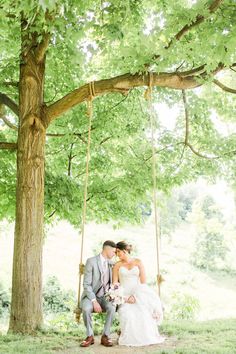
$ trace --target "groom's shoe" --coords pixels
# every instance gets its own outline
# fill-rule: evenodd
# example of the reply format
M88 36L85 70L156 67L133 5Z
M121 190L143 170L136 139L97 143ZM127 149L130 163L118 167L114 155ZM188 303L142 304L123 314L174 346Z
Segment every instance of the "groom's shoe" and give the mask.
M88 347L93 344L94 344L94 337L92 336L88 336L85 340L81 342L80 346L83 347Z
M106 335L104 335L106 334L102 335L101 340L101 344L107 347L109 347L113 346L112 340Z

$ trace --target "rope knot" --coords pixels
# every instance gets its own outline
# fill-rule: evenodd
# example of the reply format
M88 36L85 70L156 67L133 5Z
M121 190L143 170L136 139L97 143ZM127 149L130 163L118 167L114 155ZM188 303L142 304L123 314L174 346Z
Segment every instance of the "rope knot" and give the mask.
M82 312L81 308L77 307L74 311L77 324L78 323L80 323L81 314Z
M149 83L147 89L145 90L144 97L146 100L151 101L152 94L153 82L153 73L151 72L148 73L149 79Z
M83 275L84 273L85 265L82 263L80 263L79 268L79 274Z
M157 274L157 284L159 285L165 280L160 273L158 276Z

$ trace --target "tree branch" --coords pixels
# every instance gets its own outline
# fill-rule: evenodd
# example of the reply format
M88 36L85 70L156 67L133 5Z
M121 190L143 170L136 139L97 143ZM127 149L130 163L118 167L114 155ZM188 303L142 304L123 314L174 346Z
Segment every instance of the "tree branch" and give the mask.
M51 137L62 137L66 135L72 135L77 137L85 144L87 144L87 140L85 139L83 135L88 134L88 130L87 132L81 133L77 133L75 132L70 134L62 133L47 133L46 136ZM92 131L96 128L92 126L91 128L91 132Z
M177 143L167 145L160 149L155 151L155 155L156 154L162 153L161 152L174 147L178 145L182 145L184 143L182 142L175 142ZM149 157L143 159L145 163L146 162L149 161L153 156L154 155L150 155Z
M190 24L185 25L174 37L177 41L181 39L189 30L203 22L207 17L200 14L199 13L196 17L196 19ZM223 1L224 0L214 0L208 8L209 12L209 14L211 14L217 10ZM173 38L169 43L166 49L168 49L171 45L173 41Z
M15 81L5 81L0 84L3 85L7 87L9 86L16 87L18 88L19 86L19 82Z
M207 74L206 69L206 64L204 64L198 67L181 73L181 77L186 77L190 75L193 76L193 75L197 77L198 76L200 76L204 78ZM211 73L211 75L215 75L219 72L225 68L225 66L224 64L220 62L217 66ZM178 74L178 71L176 71L176 74Z
M118 186L115 186L110 189L105 191L99 191L94 194L90 194L92 195L87 198L86 202L90 201L92 198L98 194L107 194L118 188Z
M50 218L56 213L56 209L54 209L53 212L51 212L48 218Z
M183 149L181 153L181 157L180 159L182 160L186 145L196 156L207 159L218 159L228 155L235 154L236 154L236 151L230 151L225 153L221 156L208 156L201 153L194 148L192 144L189 143L189 135L190 131L189 126L189 115L188 111L186 95L184 90L182 90L182 95L184 104L185 116L185 140L182 142L177 142L176 144L172 144L168 145L165 147L160 149L155 152L157 154L171 147L179 145L184 145ZM146 162L153 157L152 156L152 155L150 156L144 160Z
M75 142L71 143L70 147L70 151L68 157L68 176L71 176L72 174L72 159L77 155L72 155L74 143Z
M189 136L190 132L189 125L189 116L187 102L186 95L184 90L182 90L182 95L184 107L185 115L185 139L183 143L185 147L186 145L193 153L199 157L207 159L217 159L221 157L219 156L208 156L201 153L194 148L189 142Z
M0 111L0 119L2 119L7 126L16 131L18 131L18 127L10 122L3 114L2 116ZM66 133L47 133L46 136L49 137L63 137L67 135ZM85 138L83 137L81 133L72 133L72 135L77 137L85 144L87 144L87 142Z
M16 131L18 130L18 127L16 126L12 123L3 115L2 116L0 111L0 119L2 119L5 124L12 129Z
M200 66L190 70L184 71L186 72L180 72L182 77L186 77L190 75L200 75L205 73L206 69L206 64L204 64ZM176 72L177 73L179 72L177 67Z
M100 96L112 92L118 92L124 94L128 94L129 90L136 87L147 86L149 85L149 73L143 74L126 74L115 77L94 82L94 97ZM175 89L192 89L203 85L195 78L196 68L195 68L186 72L162 73L153 73L153 86L165 87ZM89 99L90 95L89 84L86 84L81 87L71 92L46 108L47 122L49 124L56 118L75 106ZM198 76L205 75L205 72L204 72ZM217 68L217 72L222 69L221 68ZM200 67L202 71L202 67Z
M164 49L168 49L171 47L175 40L178 41L188 32L194 27L200 24L205 20L208 18L207 17L200 14L198 14L195 19L191 24L187 24L178 32L175 35L164 48ZM223 1L224 0L214 0L208 8L210 14L214 13L219 7ZM154 55L152 59L155 60L161 57L159 56L161 55Z
M42 40L39 44L36 50L36 59L37 63L40 63L43 59L44 57L49 44L50 38L51 37L49 33L45 33Z
M230 93L236 94L236 89L231 89L233 88L228 87L219 81L215 79L212 81L219 87L223 90Z
M7 150L5 149L12 150L16 150L17 148L17 144L15 143L4 142L0 142L0 149L2 149Z
M0 104L4 104L5 105L9 108L18 116L19 114L19 109L17 104L10 98L5 94L0 92Z
M18 131L18 127L10 122L5 116L0 113L0 119L2 119L7 126L16 131ZM63 137L67 135L66 133L47 133L46 136L49 137ZM85 144L87 144L87 142L86 140L81 133L72 133L72 135L77 137ZM109 138L105 139L108 140L108 139ZM94 127L93 129L95 129Z
M98 144L100 145L104 144L104 143L110 139L111 139L111 136L109 136L105 138Z

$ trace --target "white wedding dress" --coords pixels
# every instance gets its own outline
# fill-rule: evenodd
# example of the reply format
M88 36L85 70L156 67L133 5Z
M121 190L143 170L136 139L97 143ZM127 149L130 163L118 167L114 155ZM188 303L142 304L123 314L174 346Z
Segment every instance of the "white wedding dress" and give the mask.
M163 317L163 313L160 299L154 290L146 284L141 284L139 276L139 267L135 266L130 270L123 266L119 267L119 280L120 284L124 290L124 296L134 295L136 300L134 304L125 303L119 306L118 312L120 320L121 334L118 341L119 345L134 346L144 346L154 344L161 343L166 339L160 335L157 327L162 321Z

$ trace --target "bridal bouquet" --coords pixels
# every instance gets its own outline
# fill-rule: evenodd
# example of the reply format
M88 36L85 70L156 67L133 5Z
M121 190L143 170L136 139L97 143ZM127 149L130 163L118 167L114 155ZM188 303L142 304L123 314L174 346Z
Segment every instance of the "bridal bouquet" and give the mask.
M121 287L119 283L115 283L117 284L111 285L111 288L105 293L105 297L107 301L111 302L115 305L120 305L124 303L125 302L124 291L122 287Z

